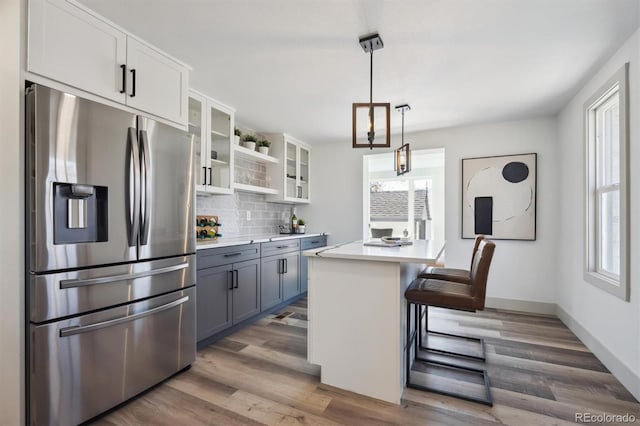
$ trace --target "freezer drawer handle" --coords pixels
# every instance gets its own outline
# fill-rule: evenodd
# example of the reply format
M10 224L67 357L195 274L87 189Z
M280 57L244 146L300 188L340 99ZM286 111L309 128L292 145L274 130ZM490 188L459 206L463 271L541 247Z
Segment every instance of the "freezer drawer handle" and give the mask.
M143 271L135 273L116 275L101 277L86 279L78 279L60 280L60 289L64 289L88 286L127 280L156 275L176 271L187 268L189 264L185 262L180 264L147 271Z
M84 326L73 326L60 329L60 337L65 337L92 331L132 321L167 310L180 305L188 301L190 296L185 296L181 298L161 306L144 311L139 313L101 322L96 323Z

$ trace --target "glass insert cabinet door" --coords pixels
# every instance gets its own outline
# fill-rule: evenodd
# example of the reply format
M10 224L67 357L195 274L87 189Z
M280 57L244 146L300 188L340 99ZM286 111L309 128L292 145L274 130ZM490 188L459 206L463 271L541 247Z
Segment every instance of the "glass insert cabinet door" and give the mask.
M285 173L284 200L292 202L309 202L310 157L310 148L301 142L294 139L286 135L284 139L285 165Z
M231 139L234 127L234 110L209 98L195 91L190 91L189 102L189 133L193 135L195 140L194 165L194 179L197 193L232 194L231 181L231 174L233 159L231 147Z
M233 112L220 105L209 102L210 132L210 142L208 152L210 165L208 170L209 174L209 186L225 190L231 190L231 139L234 127L233 121Z
M297 145L289 140L286 140L285 145L285 154L286 162L285 171L286 175L285 184L285 198L297 198L298 178L298 173L297 168L298 160Z
M203 113L205 100L192 94L189 99L188 132L194 137L194 149L193 174L197 191L204 191L206 187L206 164L205 160L206 156L202 154L206 149L206 141L204 137L204 126Z
M299 147L299 168L298 197L305 200L309 200L309 187L310 155L310 151L306 148L301 145Z

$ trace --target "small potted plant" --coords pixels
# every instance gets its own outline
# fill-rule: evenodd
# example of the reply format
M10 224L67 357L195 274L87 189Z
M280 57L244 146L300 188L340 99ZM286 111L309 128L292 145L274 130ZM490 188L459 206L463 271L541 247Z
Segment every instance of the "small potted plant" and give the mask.
M268 155L269 149L269 148L271 144L268 140L264 139L261 140L257 142L258 151L263 154Z
M305 233L305 221L302 219L298 219L297 230L298 233L303 234Z
M240 136L241 138L242 134L241 130L236 127L235 129L234 127L234 140L235 144L239 145L240 141Z
M255 150L257 139L254 135L247 134L242 137L243 145L246 148L250 150Z

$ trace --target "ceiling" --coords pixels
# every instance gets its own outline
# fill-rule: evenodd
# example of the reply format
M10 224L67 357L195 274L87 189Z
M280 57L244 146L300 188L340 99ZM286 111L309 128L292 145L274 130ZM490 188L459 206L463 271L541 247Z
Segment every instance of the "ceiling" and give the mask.
M405 116L405 131L413 131L554 114L569 100L583 81L638 28L640 20L639 0L173 0L80 0L83 4L193 67L190 86L237 109L236 121L261 132L285 132L311 143L351 139L351 102L368 102L369 80L369 56L358 46L359 36L378 31L384 42L384 48L374 53L373 101L410 104L412 108ZM392 110L393 133L400 132L401 114Z

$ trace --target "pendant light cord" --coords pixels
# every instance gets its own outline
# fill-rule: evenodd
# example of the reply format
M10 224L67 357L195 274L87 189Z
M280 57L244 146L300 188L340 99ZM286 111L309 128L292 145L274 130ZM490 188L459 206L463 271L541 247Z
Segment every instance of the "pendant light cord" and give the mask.
M370 108L371 110L373 106L372 97L372 88L373 68L373 47L370 52Z
M369 115L369 122L371 127L368 133L368 139L371 151L373 149L374 131L374 120L372 96L372 91L373 91L372 87L373 83L372 84L373 74L373 46L371 46L370 55L370 92Z
M401 141L401 145L404 145L404 117L405 111L403 108L402 113L402 122Z

